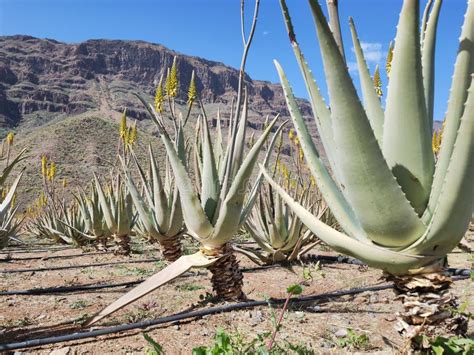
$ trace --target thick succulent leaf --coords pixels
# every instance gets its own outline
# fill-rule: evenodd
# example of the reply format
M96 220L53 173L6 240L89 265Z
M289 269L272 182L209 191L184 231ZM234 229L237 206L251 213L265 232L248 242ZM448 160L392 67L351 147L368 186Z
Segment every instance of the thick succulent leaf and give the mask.
M218 169L220 171L224 155L223 141L222 126L220 111L219 108L217 112L216 125L216 139L213 147L214 149L214 154Z
M299 110L292 91L285 74L279 63L275 61L276 66L284 92L287 105L289 111L300 141L301 147L303 149L305 158L309 166L310 171L316 179L319 188L330 208L346 233L355 238L364 238L364 233L359 224L359 223L346 199L329 173L321 159L315 145Z
M451 85L451 89L446 116L446 125L443 131L443 137L432 188L428 207L425 213L424 220L429 220L436 206L445 178L453 150L462 115L464 110L464 105L467 99L468 91L472 80L471 76L474 71L474 1L469 1L460 40L460 44Z
M96 188L98 195L99 200L104 216L104 218L108 227L111 231L114 234L117 229L117 225L108 200L98 179L96 175L94 173L94 179Z
M232 178L236 174L242 164L246 142L247 121L248 115L248 103L247 92L245 89L244 96L242 112L237 131L235 138L235 145L234 158L232 164Z
M392 251L369 243L361 242L341 233L322 222L298 203L290 196L265 172L265 178L282 197L288 205L308 228L318 237L336 251L355 257L365 262L370 266L381 269L389 273L399 275L405 274L411 269L426 265L439 257L425 257L417 255L413 255Z
M410 244L423 234L424 226L409 203L393 176L386 162L379 146L345 65L319 5L313 0L311 6L316 24L329 92L334 138L337 145L337 154L338 172L341 178L341 186L361 225L369 238L378 244L388 247L402 247Z
M128 167L121 157L119 157L122 164L123 169L125 177L125 182L130 193L134 204L139 216L141 222L144 226L148 234L153 237L156 238L160 236L153 220L152 213L146 204L143 197L138 190L130 174Z
M257 178L248 195L248 198L241 213L240 224L242 224L245 220L249 214L254 204L256 198L258 194L260 185L263 179L263 175L260 171ZM288 121L284 121L278 128L275 132L270 143L269 147L274 147L275 144L283 129L286 125ZM268 165L272 156L273 150L272 148L268 148L263 162L265 169ZM279 115L276 116L279 117Z
M167 197L160 174L157 163L157 160L154 155L151 145L149 148L149 155L152 181L153 189L153 196L154 216L157 223L157 227L159 232L163 234L168 230L170 221L170 212Z
M183 256L176 261L146 280L138 286L128 292L113 303L91 318L86 321L83 326L85 327L93 324L151 292L170 281L178 277L193 267L208 267L219 259L214 258L210 258L199 252L195 254Z
M202 145L202 169L201 204L207 217L210 221L214 220L214 215L216 211L217 204L220 192L220 186L218 178L217 166L211 139L206 115L202 114L202 134L203 138Z
M13 183L4 199L0 205L0 219L3 219L6 214L10 208L17 188L23 174L23 170L18 176Z
M13 169L18 163L27 158L25 154L27 150L23 149L15 158L11 163L4 168L0 176L0 186L4 185L6 180Z
M383 153L396 178L412 205L420 216L423 213L427 205L434 172L434 159L432 148L430 125L427 115L423 83L418 22L419 6L419 1L405 0L401 13L396 37L387 95L383 139Z
M175 185L174 189L172 206L170 220L169 228L165 235L170 236L175 236L179 234L183 229L183 216L180 198L179 197L179 191L176 185Z
M430 133L433 129L434 92L435 72L435 53L436 37L439 15L442 3L442 0L436 0L429 16L429 19L426 25L426 29L422 43L422 59L423 81L427 111Z
M460 125L445 179L427 234L411 248L422 254L443 256L452 250L462 239L468 227L474 206L474 100L474 80L472 82L469 95Z
M277 120L277 115L268 126L250 150L241 165L238 171L220 208L219 215L215 225L214 230L211 236L203 242L206 246L213 247L218 247L230 240L237 231L240 225L241 215L243 211L243 204L247 189L247 185L251 176L254 166L258 158L261 149ZM272 150L273 146L269 146L267 150Z
M421 31L420 41L420 45L422 49L423 47L423 43L428 20L431 8L433 4L433 0L428 0L425 6L425 8L423 12L422 22L421 24L421 28L420 33Z
M331 122L330 111L325 102L320 92L320 90L297 42L288 8L286 5L285 1L280 1L284 18L291 44L305 82L306 88L311 100L310 102L319 134L331 168L334 174L337 176L337 167L335 163L335 151L336 147L334 143Z
M193 188L193 184L184 163L180 157L173 143L167 133L161 130L160 134L168 155L169 161L175 176L175 182L179 190L183 215L186 226L191 234L198 239L204 239L210 236L213 230L213 227L207 217L201 205L198 197Z
M117 229L116 234L119 236L125 235L129 235L131 231L132 223L132 216L129 212L128 208L133 204L131 200L129 206L126 202L126 198L125 193L122 184L118 192L117 201Z
M369 72L355 27L353 19L351 17L349 21L354 48L356 56L360 81L361 84L365 110L375 136L380 146L382 146L383 126L384 114L379 97L374 89L374 84Z
M135 154L132 149L131 154L133 159L138 170L142 185L142 189L145 196L147 200L146 200L148 205L150 206L154 206L154 201L152 197L151 186L144 170L140 164ZM151 161L149 161L149 166L150 164L149 170L149 174L151 177Z

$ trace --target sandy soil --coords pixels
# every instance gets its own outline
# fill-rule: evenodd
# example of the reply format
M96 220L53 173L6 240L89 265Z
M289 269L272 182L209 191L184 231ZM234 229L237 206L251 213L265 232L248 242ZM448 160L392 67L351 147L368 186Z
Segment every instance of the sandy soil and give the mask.
M405 343L394 329L394 315L402 305L395 300L392 289L293 306L285 317L276 341L286 340L295 344L302 344L313 349L318 353L344 353L357 350L338 346L337 334L351 327L358 334L366 334L370 340L368 346L362 350L372 353L394 354ZM123 287L110 289L48 295L20 296L0 296L0 343L14 342L54 335L71 333L80 329L80 322L109 304L126 291ZM234 311L176 323L170 323L147 329L147 333L162 345L167 354L190 354L193 347L212 344L216 329L220 327L231 333L239 333L245 339L254 339L256 335L273 330L272 315L279 315L280 310L267 307L259 307L249 310ZM199 300L211 291L210 276L206 270L199 270L176 280L102 321L99 327L128 323L170 315L186 310L223 305ZM0 291L98 283L124 282L141 279L161 269L165 264L159 261L91 267L85 266L72 269L18 273L0 273ZM143 330L134 330L106 336L21 350L22 353L51 354L140 354L150 347L143 337ZM314 264L307 264L314 278L304 285L303 295L313 295L328 292L385 283L380 271L347 264L323 264L319 270ZM13 252L9 255L16 260L0 261L0 270L52 267L148 259L160 256L153 248L127 258L109 254L76 256L69 258L46 259L53 255L71 255L82 253L78 248L55 251L23 253ZM244 273L244 290L249 299L284 298L286 294L286 287L303 280L303 265L294 265L291 269L280 267ZM469 309L474 313L472 280L456 281L453 288L462 301L470 300ZM471 255L457 249L449 256L450 266L460 268L471 268L473 260ZM243 268L256 266L243 256L238 256ZM337 255L324 249L313 251L318 254ZM47 257L39 260L17 260L36 256ZM470 334L474 334L474 325L471 321ZM0 260L6 257L5 252L0 252Z

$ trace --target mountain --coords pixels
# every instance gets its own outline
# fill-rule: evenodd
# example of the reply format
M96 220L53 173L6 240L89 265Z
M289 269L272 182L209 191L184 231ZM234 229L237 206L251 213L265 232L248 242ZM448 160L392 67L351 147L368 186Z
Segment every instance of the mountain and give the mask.
M159 45L141 41L91 40L76 44L68 44L49 39L40 39L28 36L19 35L0 37L0 137L10 130L15 130L14 150L28 148L30 158L22 165L26 168L22 184L19 189L20 203L24 207L37 198L42 185L40 170L42 154L58 164L58 180L67 178L69 190L85 187L94 172L104 176L110 169L110 163L116 161L118 130L118 124L123 109L127 108L128 116L138 121L139 135L137 153L143 157L148 143L154 143L161 161L165 154L160 150L155 127L133 93L140 93L151 103L159 79L172 64L173 58L177 58L179 85L178 108L184 109L189 82L193 69L196 76L197 89L210 119L214 118L218 108L224 121L230 116L230 106L235 97L238 83L238 70L217 62L181 54ZM282 120L289 117L280 84L254 80L246 75L245 79L249 100L249 130L247 138L259 135L267 115L273 116L280 112ZM311 128L315 132L309 102L299 99L301 109ZM188 134L193 135L193 119L200 111L195 107L187 128ZM284 154L290 150L285 136Z
M236 95L238 80L238 71L223 64L196 57L182 55L160 45L139 41L103 40L90 40L76 44L68 44L49 39L40 39L28 36L15 36L0 37L0 127L4 128L38 126L59 115L72 115L97 110L107 113L121 112L126 106L129 116L141 120L146 119L146 113L132 93L136 92L153 97L159 79L171 65L176 55L180 84L179 99L185 101L191 73L195 70L197 87L200 96L204 103L214 107L220 106L224 113L229 111L231 101ZM251 121L261 123L264 116L279 113L284 116L288 114L280 85L264 81L253 80L247 75L244 80L248 91ZM301 105L304 115L310 115L310 105L301 99Z

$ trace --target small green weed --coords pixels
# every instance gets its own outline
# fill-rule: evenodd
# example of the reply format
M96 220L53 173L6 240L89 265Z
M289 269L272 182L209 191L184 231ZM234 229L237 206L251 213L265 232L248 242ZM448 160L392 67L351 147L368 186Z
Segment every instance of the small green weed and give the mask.
M145 339L152 347L151 349L146 349L145 354L148 355L163 355L164 353L162 346L150 337L147 333L143 333L143 335Z
M69 308L74 309L83 309L87 307L88 305L86 301L82 300L79 300L74 302L69 305Z
M357 334L353 329L349 328L347 330L347 335L340 339L336 340L337 345L342 348L347 348L355 350L368 350L370 346L369 337L365 334Z

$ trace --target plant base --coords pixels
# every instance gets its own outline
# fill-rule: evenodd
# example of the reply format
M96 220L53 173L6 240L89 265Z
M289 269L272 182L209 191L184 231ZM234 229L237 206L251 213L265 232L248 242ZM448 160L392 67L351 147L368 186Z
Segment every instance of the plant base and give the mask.
M114 239L115 243L117 247L114 253L117 255L122 255L129 256L131 252L131 248L130 243L131 239L129 235L126 235L122 236L115 236Z
M458 301L456 296L451 292L450 287L452 281L451 277L444 275L440 272L433 272L424 274L401 276L391 276L387 278L394 283L398 299L402 301L404 309L403 312L399 313L396 328L402 335L411 341L413 347L420 347L413 341L417 336L422 334L430 338L438 336L450 337L456 335L465 335L467 331L468 317L463 313L458 311Z
M243 276L239 268L239 264L233 252L233 249L230 244L225 244L222 248L218 249L203 250L204 254L215 256L222 256L215 263L207 268L211 271L212 275L211 281L213 286L213 290L216 294L218 298L225 300L232 301L245 299L245 295L242 290L243 282Z
M182 256L181 240L180 235L177 235L177 236L161 240L160 243L162 251L163 256L167 261L172 262L176 261L178 258Z

